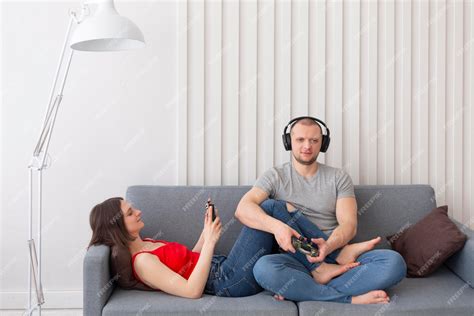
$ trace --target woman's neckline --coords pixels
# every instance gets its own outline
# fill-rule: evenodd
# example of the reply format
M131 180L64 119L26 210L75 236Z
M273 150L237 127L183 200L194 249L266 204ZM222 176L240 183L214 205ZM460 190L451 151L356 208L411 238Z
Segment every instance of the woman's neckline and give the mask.
M153 252L162 247L167 245L169 243L164 243L164 242L159 240L155 240L147 238L147 240L142 240L148 244L150 243L155 244L162 244L154 248L150 249L146 249L142 248L142 249L138 251L133 253L132 256L133 256L140 253L145 252Z

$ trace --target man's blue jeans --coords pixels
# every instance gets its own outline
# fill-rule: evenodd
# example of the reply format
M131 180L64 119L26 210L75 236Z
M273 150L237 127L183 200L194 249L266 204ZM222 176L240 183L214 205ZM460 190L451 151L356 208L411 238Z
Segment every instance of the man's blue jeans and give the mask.
M406 264L400 254L391 250L373 250L360 255L356 260L362 264L352 269L324 285L316 283L310 272L314 266L301 262L300 258L288 253L278 254L271 254L261 257L256 263L253 269L255 280L265 289L281 295L287 299L295 301L329 301L351 303L352 296L363 294L373 290L382 290L390 287L401 281L406 276ZM300 211L288 212L284 201L266 200L260 205L266 213L286 223L305 237L329 239L321 230L303 215ZM326 257L325 262L334 264L339 251L335 251Z

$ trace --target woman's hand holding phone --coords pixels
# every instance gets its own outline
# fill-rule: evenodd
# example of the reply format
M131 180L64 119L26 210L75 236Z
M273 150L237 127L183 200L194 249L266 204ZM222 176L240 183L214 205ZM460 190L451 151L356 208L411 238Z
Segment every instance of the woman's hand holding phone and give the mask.
M206 207L206 211L205 216L203 233L204 237L204 243L210 243L215 245L219 239L221 234L222 227L220 219L217 215L217 211L214 205L209 198Z

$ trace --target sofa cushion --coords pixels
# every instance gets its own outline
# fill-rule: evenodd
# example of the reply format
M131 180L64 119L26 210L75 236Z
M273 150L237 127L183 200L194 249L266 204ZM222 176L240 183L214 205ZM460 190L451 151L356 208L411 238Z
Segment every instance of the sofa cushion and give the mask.
M252 296L237 298L220 297L208 295L204 295L199 299L188 299L174 296L161 292L126 291L117 287L103 310L103 315L117 316L124 315L200 315L262 315L275 316L282 315L298 315L296 304L289 301L276 301L269 292L262 292Z
M404 231L403 233L390 237L393 249L401 254L404 258L407 264L407 272L409 276L416 277L423 277L429 275L442 265L445 260L462 248L466 241L466 237L448 217L448 206L442 206L432 210L430 213L417 223Z
M395 315L424 315L428 316L443 315L472 315L473 309L474 293L474 289L464 282L443 265L442 267L426 278L406 278L395 286L387 290L387 292L391 298L390 304L372 305L357 305L326 302L298 302L299 316L332 315L349 315L353 316L378 315L390 316Z

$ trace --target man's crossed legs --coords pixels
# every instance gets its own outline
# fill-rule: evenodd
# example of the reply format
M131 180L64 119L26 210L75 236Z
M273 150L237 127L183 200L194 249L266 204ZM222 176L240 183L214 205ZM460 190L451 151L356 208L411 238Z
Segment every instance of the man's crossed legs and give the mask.
M370 250L379 241L375 239L367 242L349 245L328 255L323 263L310 263L303 254L275 254L267 255L259 259L254 267L254 277L263 288L293 301L329 301L349 303L384 303L389 301L388 296L383 290L396 284L403 279L406 273L406 265L402 257L397 252L390 250ZM288 212L285 201L266 200L261 205L262 209L271 216L284 222L304 236L310 238L329 238L321 230L303 215L300 211ZM324 275L322 281L326 279L330 282L318 282L317 271ZM349 261L358 261L360 265L351 265ZM338 276L332 280L332 276Z

